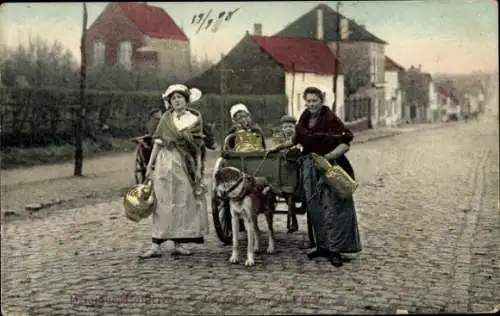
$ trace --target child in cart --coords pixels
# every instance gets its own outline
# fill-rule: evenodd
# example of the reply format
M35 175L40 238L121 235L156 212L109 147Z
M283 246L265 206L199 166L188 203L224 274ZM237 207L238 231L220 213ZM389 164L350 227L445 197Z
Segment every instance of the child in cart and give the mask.
M252 121L251 114L247 107L243 104L240 103L232 106L230 110L230 115L233 125L233 127L229 130L226 143L225 145L227 149L235 151L249 151L262 150L266 148L264 135L259 126ZM245 231L245 226L242 220L240 220L240 232Z
M289 115L284 115L280 120L280 129L281 137L279 137L278 143L283 143L291 141L295 133L295 128L297 121L295 118ZM290 215L291 222L288 223L288 232L293 233L299 230L298 221L295 212L300 210L303 206L303 203L299 202L302 200L301 196L302 196L300 171L299 170L298 179L298 183L297 190L293 194L293 198L295 202L295 211L288 215ZM290 148L287 152L287 156L295 160L301 155L301 149L299 144Z
M226 146L229 150L240 151L253 151L266 149L265 139L262 131L259 126L252 121L251 114L247 107L243 104L239 103L231 107L230 112L231 119L234 125L229 131L227 139Z

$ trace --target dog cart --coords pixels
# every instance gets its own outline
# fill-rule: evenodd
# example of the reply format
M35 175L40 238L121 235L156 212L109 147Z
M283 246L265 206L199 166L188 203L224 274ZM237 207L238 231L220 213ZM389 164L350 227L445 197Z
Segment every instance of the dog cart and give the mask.
M307 214L302 199L297 198L295 193L299 183L299 170L297 160L287 158L286 152L269 152L263 151L241 152L223 150L214 167L212 175L211 198L213 220L216 233L221 242L227 245L232 244L232 234L231 215L228 198L222 197L218 197L215 191L217 186L215 178L217 171L224 167L234 167L249 175L266 178L269 182L279 194L278 205L285 202L287 206L287 211L276 211L276 213L288 214L287 226L289 226L293 216L296 214ZM308 219L308 236L311 243L315 242L310 222ZM303 207L296 207L296 203L301 203Z

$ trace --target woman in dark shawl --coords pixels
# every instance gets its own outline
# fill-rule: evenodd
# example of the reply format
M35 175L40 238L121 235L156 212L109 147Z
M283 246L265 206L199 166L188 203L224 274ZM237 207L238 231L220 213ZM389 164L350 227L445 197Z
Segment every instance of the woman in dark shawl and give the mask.
M361 246L353 197L342 199L336 194L334 189L325 182L323 176L315 166L311 153L322 155L332 163L335 162L354 179L354 171L345 153L349 150L353 135L343 123L339 117L323 104L324 100L323 93L317 88L308 86L303 95L307 109L303 112L296 127L295 135L292 142L278 146L272 151L283 149L298 144L302 145L304 156L302 164L303 185L305 193L307 210L311 219L317 246L316 250L308 254L308 258L327 257L334 266L341 266L343 259L340 253L356 253L361 251Z

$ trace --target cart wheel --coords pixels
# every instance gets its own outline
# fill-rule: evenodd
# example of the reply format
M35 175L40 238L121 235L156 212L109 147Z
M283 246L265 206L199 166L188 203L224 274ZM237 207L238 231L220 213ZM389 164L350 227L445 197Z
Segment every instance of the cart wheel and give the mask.
M217 197L214 191L214 195L212 198L212 214L214 222L215 231L220 241L227 245L232 245L232 220L229 205L229 201L223 198Z
M137 184L141 184L144 182L146 175L146 171L147 167L145 164L144 159L142 155L140 150L141 150L139 146L136 147L135 161L134 176L136 185Z
M216 172L220 169L223 163L223 159L219 158L216 163L213 170L212 183L212 198L211 196L212 214L214 223L214 227L217 235L220 241L226 245L232 245L232 228L230 208L229 204L229 200L225 198L218 197L215 188L216 188L215 177Z

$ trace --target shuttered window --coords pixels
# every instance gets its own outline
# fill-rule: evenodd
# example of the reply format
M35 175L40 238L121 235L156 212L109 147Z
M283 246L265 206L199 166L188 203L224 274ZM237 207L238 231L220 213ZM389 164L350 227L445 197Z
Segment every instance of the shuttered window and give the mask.
M93 64L96 65L103 65L105 60L105 45L103 42L99 41L93 43Z

